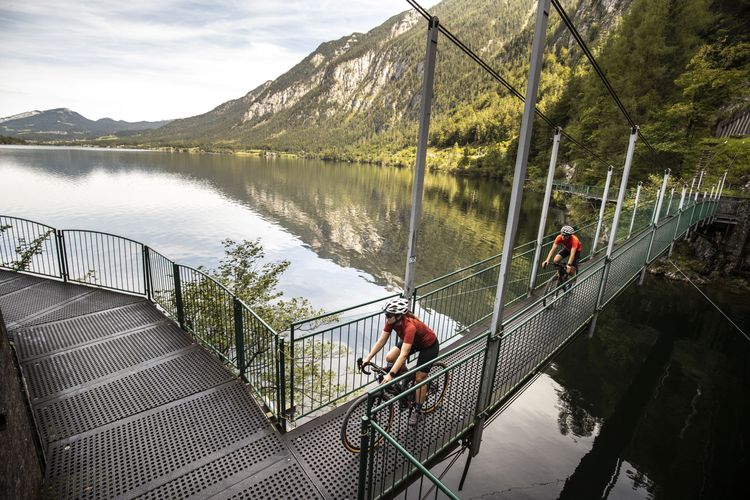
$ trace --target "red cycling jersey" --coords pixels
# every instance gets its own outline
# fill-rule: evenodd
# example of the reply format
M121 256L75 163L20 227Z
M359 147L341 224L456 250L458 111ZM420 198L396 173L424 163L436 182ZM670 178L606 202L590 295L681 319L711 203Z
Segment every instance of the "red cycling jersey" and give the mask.
M583 249L582 245L579 239L575 235L571 235L567 242L562 235L558 235L554 241L554 244L558 245L562 244L568 251L575 247L577 255L581 253Z
M389 333L394 330L404 343L412 344L415 349L420 349L432 346L437 339L435 334L428 326L418 319L413 317L403 316L401 320L396 324L392 325L387 322L383 330Z

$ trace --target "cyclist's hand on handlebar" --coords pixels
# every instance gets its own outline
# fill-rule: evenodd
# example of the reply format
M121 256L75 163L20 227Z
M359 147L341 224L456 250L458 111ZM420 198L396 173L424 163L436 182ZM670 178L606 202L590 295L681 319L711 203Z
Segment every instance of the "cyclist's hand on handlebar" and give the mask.
M357 369L361 372L363 367L363 359L362 357L358 357L356 361L357 365Z
M542 268L546 268L549 264L550 263L546 260L542 262Z
M381 384L383 384L391 381L392 379L393 381L393 375L392 377L391 373L387 373L382 379Z

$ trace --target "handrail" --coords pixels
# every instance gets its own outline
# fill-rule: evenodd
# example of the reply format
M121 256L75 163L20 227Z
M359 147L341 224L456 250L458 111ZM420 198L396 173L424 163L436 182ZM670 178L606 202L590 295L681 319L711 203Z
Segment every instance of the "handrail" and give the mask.
M197 282L186 283L173 273L179 273L183 270L192 277L210 284L211 288L226 299L221 317L215 320L226 323L227 329L220 345L213 345L211 334L199 331L199 327L182 325L219 357L225 363L232 367L241 377L246 380L247 368L242 361L246 354L238 350L246 348L244 336L262 335L255 331L247 331L241 318L236 317L244 311L251 315L254 323L251 328L265 330L275 345L281 337L271 326L243 301L237 297L224 285L200 269L178 264L142 243L126 237L100 231L80 229L56 229L50 226L23 218L0 215L0 220L7 221L15 231L21 232L16 239L28 239L24 224L32 224L52 231L47 238L54 239L54 245L49 248L39 248L39 255L49 252L55 252L54 256L61 274L40 273L28 268L23 271L77 282L87 286L126 292L144 297L174 319L178 319L182 313L181 297ZM284 401L280 400L275 403L265 400L273 414L281 421L286 410ZM17 254L17 249L0 246L0 269L7 254ZM278 385L281 378L279 365L269 367L273 372L274 383ZM256 394L263 394L264 387L255 387L251 379L248 383ZM67 276L70 269L86 273L81 276ZM195 303L197 314L212 314L201 310L202 303ZM97 278L95 274L103 271L106 276ZM269 344L268 349L275 353L276 347ZM98 254L104 251L108 251L105 258ZM163 260L158 263L152 261L157 257ZM87 264L93 265L95 269L89 269Z
M377 450L368 449L365 437L359 472L361 498L379 498L387 496L409 480L413 473L425 471L415 461L423 465L438 456L441 451L455 445L482 421L480 417L500 407L510 398L528 384L534 373L574 338L589 321L643 271L648 264L668 249L672 242L681 236L680 229L688 220L690 225L697 224L713 216L717 203L710 201L696 203L700 216L690 205L665 218L658 224L651 223L635 232L618 245L611 259L602 254L580 274L571 288L553 299L563 301L559 307L546 307L542 296L504 319L502 335L494 339L486 329L470 341L441 354L435 361L452 359L444 371L430 375L426 380L393 397L375 404L377 395L410 376L415 368L387 383L375 387L368 391L367 413L362 422L362 435L368 437L370 445L375 442L374 432L382 443ZM450 381L451 386L460 385L460 389L448 393L436 413L426 416L422 426L431 426L415 438L402 418L389 420L390 407L398 404L399 400L410 397L422 386L439 379L445 373L462 378L461 383ZM472 401L488 383L490 391L489 401L474 407ZM374 494L374 471L386 466L384 456L389 461L387 467L395 473L388 475L377 474L379 483ZM491 343L496 343L497 361L487 373ZM401 441L410 437L408 452ZM478 363L479 357L484 351L484 364ZM474 349L479 345L485 346L482 350ZM470 406L466 407L466 393ZM456 401L449 399L454 394Z

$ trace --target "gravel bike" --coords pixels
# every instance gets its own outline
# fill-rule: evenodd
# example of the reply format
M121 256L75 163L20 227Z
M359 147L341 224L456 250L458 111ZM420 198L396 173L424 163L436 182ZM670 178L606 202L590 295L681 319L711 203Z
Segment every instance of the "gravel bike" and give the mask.
M550 278L545 287L543 297L543 306L553 308L558 297L562 295L569 290L574 280L570 280L570 276L566 270L566 265L559 263L553 261L551 264L557 268L557 273Z
M345 414L341 431L341 439L345 448L352 453L360 453L361 423L362 417L366 415L368 395L366 394L354 401ZM441 362L433 362L428 372L428 378L441 372L445 373L427 383L426 397L422 405L422 414L428 414L434 412L443 401L450 381L450 375L447 371L447 366ZM378 422L383 429L388 431L393 424L396 407L401 411L407 410L410 417L415 408L415 391L411 391L409 395L400 399L397 404L389 405L380 415ZM404 380L391 385L374 396L373 408L411 388L415 383L415 374L413 373ZM380 383L390 369L381 367L371 362L360 365L360 370L367 375L375 375ZM375 448L381 444L384 438L380 435L374 444ZM358 360L359 365L362 360Z

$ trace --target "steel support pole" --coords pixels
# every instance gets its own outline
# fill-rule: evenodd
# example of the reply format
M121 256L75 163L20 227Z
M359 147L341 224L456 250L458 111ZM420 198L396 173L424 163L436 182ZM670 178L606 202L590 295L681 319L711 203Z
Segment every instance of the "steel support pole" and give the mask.
M674 195L675 189L676 188L672 188L670 195L670 197L666 211L665 216L668 217L670 213L672 203Z
M683 213L684 202L686 195L687 186L683 184L680 200L678 207L677 216L678 217L677 222L670 247L669 249L668 256L672 255L674 244L677 237Z
M640 181L637 186L636 194L634 204L633 211L627 237L627 239L630 239L634 225L634 223L638 206L639 200L640 195L642 187L642 183Z
M628 180L634 154L635 145L638 135L638 127L634 127L631 133L624 167L615 211L609 240L607 250L607 260L611 259L613 250L615 243L618 227L627 188Z
M535 287L539 260L540 260L543 240L546 224L551 194L559 147L561 134L559 126L555 132L553 140L553 146L548 171L545 191L539 225L535 252L532 264L532 269L528 292L530 296Z
M666 168L665 172L662 185L660 190L660 194L655 212L654 222L655 226L659 222L661 209L663 205L663 201L665 196L667 184L671 170Z
M516 161L499 274L487 350L480 387L472 443L472 456L478 453L486 416L485 412L489 405L498 361L502 331L502 318L504 306L505 286L510 271L512 255L517 230L524 184L527 168L539 82L542 68L543 54L551 0L538 0L534 35L531 51L529 74L525 96L524 111L520 128Z
M721 181L720 186L719 192L717 200L720 200L722 195L725 182L727 176L727 172L726 170Z
M600 211L594 239L592 246L591 255L594 255L597 247L603 221L604 212L605 212L609 188L611 180L613 170L613 166L609 166L605 183L605 185L601 201Z
M597 312L601 309L603 296L608 278L618 227L627 187L628 180L635 148L635 144L638 136L638 127L634 127L631 132L626 158L621 181L609 239L606 254L604 268L597 298L596 307Z
M429 21L426 50L418 142L414 179L410 221L404 289L404 297L410 297L414 290L415 275L417 255L417 237L420 225L426 158L429 134L429 129L435 65L437 40L439 31L438 17L433 17Z

